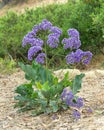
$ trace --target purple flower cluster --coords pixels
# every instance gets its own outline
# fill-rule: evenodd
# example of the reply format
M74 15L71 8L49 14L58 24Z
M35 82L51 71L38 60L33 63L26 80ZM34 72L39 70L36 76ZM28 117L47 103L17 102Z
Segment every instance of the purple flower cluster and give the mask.
M45 53L42 53L38 54L38 55L35 60L38 64L39 63L44 64L44 59L46 58L46 54Z
M32 60L35 55L35 58L37 59L35 59L37 63L45 64L44 63L44 59L46 58L46 54L41 51L43 51L42 46L43 48L43 45L47 43L47 45L48 45L52 48L56 48L58 47L59 39L59 38L62 33L62 31L57 27L52 26L51 22L47 21L49 20L44 19L41 23L33 27L32 31L30 32L23 38L22 45L24 47L28 44L32 45L31 46L29 50L28 51L28 60ZM38 38L38 32L46 31L47 29L49 33L47 41L44 42L42 39Z
M72 114L76 121L79 119L80 119L81 115L81 113L77 110L73 110L73 114Z
M72 64L82 62L84 64L89 64L91 59L92 59L92 53L89 51L83 52L83 51L79 49L77 50L75 51L77 52L73 52L69 53L66 57L66 60L67 64Z
M58 34L53 33L55 34L52 34L48 35L48 37L47 44L52 48L57 48L58 47L59 39L57 35Z
M42 46L43 44L43 40L42 40L38 38L33 37L31 33L31 32L27 34L24 38L22 42L22 46L24 47L28 44L30 44L32 46Z
M45 31L51 28L52 27L52 23L45 19L38 25L40 26L40 30L44 30Z
M61 95L61 100L65 102L67 106L74 108L73 112L72 116L73 114L73 116L76 120L80 119L81 114L79 114L81 113L77 110L84 106L83 99L80 97L74 97L76 96L72 93L73 92L69 90L68 87L66 89L65 87Z
M83 107L83 99L79 97L80 98L76 98L73 93L66 88L65 87L61 95L61 100L65 101L66 105L70 106L71 107L79 108Z
M42 48L44 44L46 44L50 47L53 48L57 48L59 43L59 38L62 33L62 30L55 26L52 26L52 23L45 19L41 22L41 23L33 27L32 31L27 34L24 38L22 42L22 46L24 47L28 44L32 45L31 46L29 50L28 51L28 60L32 60L35 55L36 61L36 62L41 63L43 64L44 62L45 57L46 59L46 55L47 54L43 55L44 53ZM67 64L72 64L82 62L84 64L89 64L90 61L92 57L92 53L89 51L83 52L82 50L78 49L81 45L81 42L79 36L79 32L75 29L70 29L66 32L68 32L69 38L64 38L62 41L62 42L64 45L64 49L66 49L70 48L71 50L73 49L77 49L74 53L73 51L66 56L66 60ZM48 30L48 34L49 33L44 42L42 39L38 38L38 31L39 33L43 31L47 32L45 31ZM41 54L39 56L39 53L43 53Z
M28 51L28 59L30 60L34 59L32 57L36 55L38 52L42 50L43 49L39 46L34 46L30 47L30 49Z
M51 28L52 27L52 23L45 19L39 24L34 26L32 30L32 31L36 37L38 31L43 31L41 30L45 31Z
M81 46L81 42L79 38L79 32L75 29L70 29L68 30L68 34L70 37L69 38L65 38L62 40L62 44L64 44L64 49L66 49L70 48L72 50L73 49L77 49Z
M50 28L50 32L52 32L52 33L48 35L48 37L47 44L52 48L57 48L58 47L59 39L59 38L62 33L61 29L57 28L59 27L54 27L54 26Z
M71 37L75 37L75 38L79 39L79 32L75 29L70 29L67 31L69 36Z
M55 35L56 33L58 37L59 36L62 34L62 30L57 27L53 27L55 26L51 27L50 31L54 33Z

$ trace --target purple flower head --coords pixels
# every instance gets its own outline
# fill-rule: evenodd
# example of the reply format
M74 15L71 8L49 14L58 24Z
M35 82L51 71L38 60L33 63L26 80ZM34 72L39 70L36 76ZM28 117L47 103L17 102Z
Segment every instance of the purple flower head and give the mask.
M52 48L57 48L58 47L59 39L56 33L52 34L49 34L48 37L47 44Z
M61 96L61 100L64 100L65 96L66 98L67 88L64 88L62 93Z
M78 39L79 39L79 32L75 29L70 29L68 30L68 34L70 37L74 37Z
M35 37L34 36L34 33L33 32L29 32L26 36L26 37L31 38Z
M83 56L83 51L80 49L76 50L76 52L74 54L74 62L77 63L81 62L81 60Z
M39 39L40 38L35 38L33 34L33 32L29 32L24 38L22 42L22 45L23 47L27 45L28 44L30 44L32 46L42 46L43 44L43 40Z
M84 52L80 49L76 50L76 52L72 52L70 53L66 56L66 60L67 64L72 64L82 62L84 64L89 64L90 61L92 57L92 53L90 51Z
M73 104L74 94L70 91L67 95L65 101L68 106L73 106Z
M31 40L31 38L32 40L34 36L33 36L32 32L30 32L25 36L24 37L22 41L22 46L25 47Z
M73 91L71 91L67 88L65 88L62 93L61 96L61 100L64 101L65 101L66 105L72 107L80 108L83 107L83 99L79 97L76 99L76 98L72 92Z
M45 30L43 31L50 29L52 27L52 23L45 19L40 23L40 26L41 30Z
M67 86L66 88L64 88L62 93L61 96L61 100L62 100L66 99L67 95L68 92L69 94L69 90ZM72 95L72 92L70 92L70 95Z
M79 111L77 110L73 110L73 114L72 114L74 118L76 121L81 118L81 115Z
M75 62L74 58L75 60L74 56L75 58L75 56L74 52L69 53L66 57L66 60L67 64L74 64Z
M83 53L83 57L82 62L84 64L89 64L91 59L92 59L92 53L89 51L87 51Z
M67 43L64 45L64 49L69 49L67 48L74 49L78 49L81 45L81 41L80 40L75 38L76 37L73 37L69 38L65 38L62 40L62 44Z
M42 29L41 28L40 25L35 25L32 30L32 31L36 37L38 31Z
M68 38L64 38L62 41L62 44L68 43Z
M35 60L37 63L44 64L44 59L46 56L46 54L45 53L42 53L38 54L38 55Z
M74 97L73 93L69 93L71 94L67 95L66 100L66 104L71 107L79 108L83 107L83 100L84 99L80 98L75 99L75 95Z
M57 34L58 38L62 33L62 30L57 27L53 27L55 26L51 27L50 31L56 34Z
M34 26L32 30L34 34L35 35L36 35L38 31L43 30L45 31L51 28L52 27L52 23L45 19L39 24Z
M88 113L93 113L93 111L89 106L87 109Z
M30 47L30 49L28 51L28 60L32 60L33 58L32 57L36 55L38 52L42 50L43 49L39 46L32 46L34 47Z
M80 108L84 106L83 99L80 97L76 99L75 106L76 108Z

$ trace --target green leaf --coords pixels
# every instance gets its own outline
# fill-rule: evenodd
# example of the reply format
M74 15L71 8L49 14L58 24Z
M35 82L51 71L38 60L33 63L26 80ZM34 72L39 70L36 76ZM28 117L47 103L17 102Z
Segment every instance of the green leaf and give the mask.
M72 85L72 81L69 80L69 73L66 73L64 76L63 80L61 80L61 81L57 83L58 84L54 86L56 86L55 91L55 92L57 95L61 95L62 92L64 88Z
M42 107L41 108L42 111L44 111L47 105L47 101L42 99L40 101Z
M71 85L72 83L69 79L69 73L67 72L64 76L63 80L59 83L64 84L62 85L66 87Z
M53 81L54 85L56 85L58 84L58 78L56 77L54 77L54 83Z
M69 109L67 108L69 107L65 104L62 104L61 107L65 110Z
M47 107L49 108L46 108L45 112L48 114L53 112L51 108Z
M30 97L32 96L30 95L32 95L34 91L32 87L32 86L31 82L30 84L23 84L17 87L15 91L17 93L23 96Z
M77 75L76 75L75 79L73 80L72 89L71 87L73 94L75 94L81 89L82 79L85 75L86 74L81 73L83 74Z
M35 84L37 82L41 82L39 83L43 84L48 81L50 86L54 83L54 81L55 77L53 76L52 72L47 69L41 65L34 62L33 61L32 66L30 65L24 65L23 63L19 62L19 65L21 68L25 73L25 77L27 80L31 80L33 84L34 83Z
M38 89L42 89L42 84L39 82L34 83L36 84L36 88Z
M44 98L44 94L40 91L38 91L38 97L42 99Z
M50 104L49 104L52 108L53 113L54 112L57 112L59 108L58 105L57 101L51 100L50 99Z
M51 90L50 89L48 82L45 82L42 86L42 90L45 91Z
M19 65L21 68L25 73L25 78L28 80L36 81L37 77L37 71L34 69L33 69L31 65L25 65L21 62L19 62Z

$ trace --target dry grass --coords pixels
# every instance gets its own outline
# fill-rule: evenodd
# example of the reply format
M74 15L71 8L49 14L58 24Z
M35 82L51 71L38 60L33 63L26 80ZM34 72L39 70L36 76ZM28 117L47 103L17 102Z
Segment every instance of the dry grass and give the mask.
M88 65L88 67L91 71L91 69L97 69L95 68L100 69L104 69L104 55L103 54L99 54L97 55L93 55L93 60L92 58L91 64Z

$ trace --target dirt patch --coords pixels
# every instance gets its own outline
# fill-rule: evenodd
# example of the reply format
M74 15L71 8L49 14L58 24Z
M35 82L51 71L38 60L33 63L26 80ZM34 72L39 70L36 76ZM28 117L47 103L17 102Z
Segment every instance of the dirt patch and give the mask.
M24 10L28 8L29 9L30 9L38 7L42 7L47 5L55 3L53 4L60 4L65 3L68 1L66 0L28 0L28 2L19 3L15 5L16 4L11 3L13 4L9 4L5 6L1 9L0 10L0 16L2 16L8 12L9 11L13 11L20 14L20 13L24 13L26 11Z
M15 105L14 98L14 91L16 87L17 86L22 83L26 82L26 80L24 78L24 73L21 71L19 71L11 75L4 75L6 76L0 75L0 130L104 130L104 83L104 70L92 70L94 71L89 71L85 72L86 76L83 80L83 83L82 88L79 94L79 96L83 97L85 105L83 109L82 110L82 116L80 120L76 122L77 121L74 121L71 115L71 111L69 110L54 114L49 115L45 114L35 117L31 117L30 114L31 113L17 113L17 110L13 108L14 103ZM89 106L93 111L94 112L90 112L86 109L89 109Z

